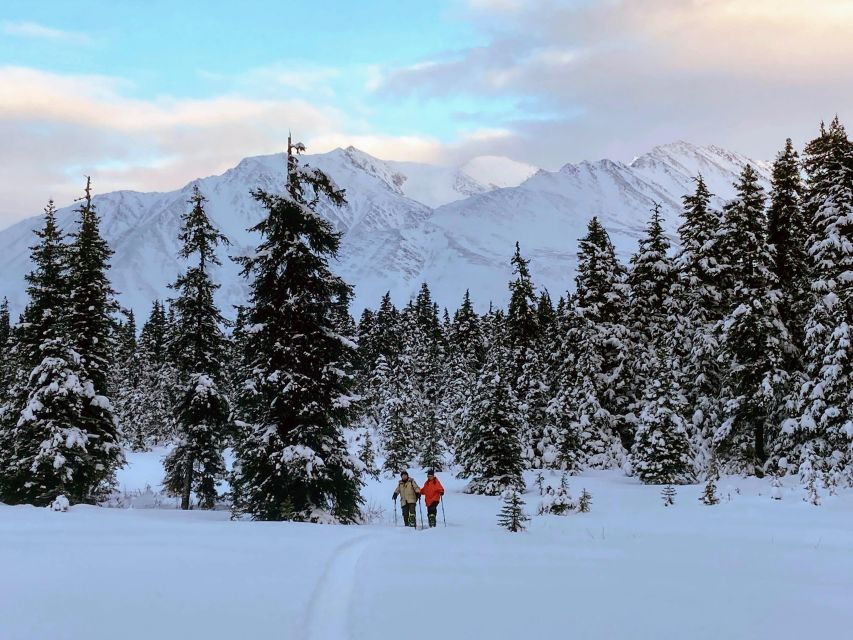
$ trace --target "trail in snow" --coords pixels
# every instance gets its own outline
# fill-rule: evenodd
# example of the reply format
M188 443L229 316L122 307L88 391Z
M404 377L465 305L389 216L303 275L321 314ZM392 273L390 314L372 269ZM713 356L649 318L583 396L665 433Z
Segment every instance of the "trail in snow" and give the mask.
M313 593L307 609L304 638L308 640L344 640L349 637L349 622L351 602L354 589L357 568L364 551L379 536L367 535L355 538L341 545L330 560Z

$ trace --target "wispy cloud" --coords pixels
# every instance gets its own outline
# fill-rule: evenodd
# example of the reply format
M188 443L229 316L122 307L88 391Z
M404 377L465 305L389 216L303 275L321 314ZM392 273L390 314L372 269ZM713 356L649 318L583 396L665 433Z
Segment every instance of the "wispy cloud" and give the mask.
M485 41L386 72L378 90L385 98L449 102L462 96L485 104L500 99L516 99L515 121L505 123L516 135L501 142L503 153L544 167L592 156L629 157L661 142L679 138L725 145L752 155L770 157L788 135L800 142L812 135L819 119L838 112L843 119L853 117L853 4L848 0L617 0L606 1L546 0L518 3L507 0L468 0L469 18L485 37Z
M42 39L58 41L62 41L75 44L91 44L90 37L82 33L52 28L38 23L25 21L13 22L15 21L4 21L0 23L0 31L6 35L21 37Z
M420 135L388 135L342 109L301 98L274 97L231 91L204 98L159 97L151 100L128 96L134 87L125 80L109 76L52 73L25 67L0 66L0 180L5 185L0 227L38 210L49 197L65 204L78 192L80 176L91 174L100 192L121 189L152 190L174 189L195 178L224 171L244 157L280 151L291 128L313 153L351 145L382 158L437 161L467 145L478 147L505 134L500 131L473 131L452 143ZM296 73L274 77L286 85L309 82ZM323 77L311 69L310 78Z

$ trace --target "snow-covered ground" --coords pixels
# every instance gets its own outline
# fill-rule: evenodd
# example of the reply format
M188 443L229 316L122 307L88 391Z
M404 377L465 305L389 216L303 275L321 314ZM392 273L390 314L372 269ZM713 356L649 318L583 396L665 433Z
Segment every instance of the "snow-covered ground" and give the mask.
M447 489L447 527L423 531L394 527L391 496L396 481L386 478L365 488L367 501L386 510L375 524L345 527L284 523L231 522L227 512L180 512L168 501L159 509L114 509L74 506L66 514L28 507L0 507L0 636L3 640L198 639L272 638L293 639L469 639L538 638L694 640L845 638L853 625L853 492L824 498L820 508L804 503L801 488L784 487L782 501L771 500L767 481L725 479L719 484L723 502L711 508L698 502L701 486L679 487L675 506L664 508L658 487L647 487L615 473L593 473L570 479L574 498L584 486L594 495L591 513L533 517L528 533L510 534L495 526L500 499L462 495L463 482L439 473ZM158 485L162 452L133 455L119 482L128 492ZM540 496L527 492L527 511L534 514Z

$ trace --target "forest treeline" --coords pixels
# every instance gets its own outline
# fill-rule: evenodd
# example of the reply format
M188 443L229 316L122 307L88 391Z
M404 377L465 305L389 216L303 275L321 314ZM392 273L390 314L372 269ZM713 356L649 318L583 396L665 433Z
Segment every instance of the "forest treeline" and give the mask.
M61 494L73 502L97 503L110 493L125 451L169 444L164 485L188 507L210 508L225 498L236 515L266 520L358 521L364 475L399 471L411 465L454 470L470 480L468 491L492 495L523 487L524 469L618 468L653 484L689 483L720 473L791 475L832 489L853 485L853 147L837 117L798 153L789 139L774 161L769 193L751 165L742 169L734 198L718 210L701 174L685 197L676 246L671 247L658 206L652 205L646 231L628 264L620 263L604 226L594 217L579 244L575 282L556 300L535 285L521 247L515 246L509 306L475 313L476 291L467 292L453 313L435 304L427 284L401 309L386 295L356 320L348 312L353 288L332 272L341 237L315 210L320 198L342 207L346 196L328 175L298 162L299 144L290 149L283 193L252 192L267 214L253 230L261 237L256 253L239 259L251 293L230 324L214 304L216 247L228 241L208 220L203 193L194 188L180 236L186 269L172 285L174 298L156 302L139 332L133 313L119 309L107 278L111 251L103 240L88 184L73 235L63 237L50 202L32 250L34 268L27 278L29 305L14 323L4 303L0 321L0 502L47 504ZM226 472L225 448L234 450L234 469ZM229 480L228 495L219 495L221 481Z

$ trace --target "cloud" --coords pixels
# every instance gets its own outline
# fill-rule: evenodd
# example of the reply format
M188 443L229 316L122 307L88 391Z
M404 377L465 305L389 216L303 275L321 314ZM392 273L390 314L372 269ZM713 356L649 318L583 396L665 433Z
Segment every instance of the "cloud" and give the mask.
M546 167L598 155L632 156L655 144L678 138L722 144L753 155L769 157L789 135L801 141L814 133L819 119L838 113L853 118L853 5L847 0L579 0L546 0L521 4L496 0L469 0L469 19L483 31L485 44L453 51L387 73L378 91L387 98L445 101L463 96L484 101L515 98L516 112L499 125L513 131L512 141L498 140L503 153Z
M127 81L107 76L58 74L22 67L0 66L0 181L5 187L0 226L40 210L49 197L65 204L78 194L84 175L91 175L99 193L119 189L172 190L195 178L224 171L244 157L280 151L290 128L308 145L309 152L324 152L338 146L355 145L372 154L391 159L439 160L447 145L438 140L415 135L401 136L381 135L340 109L298 98L251 97L234 91L205 99L162 98L149 100L128 97L134 87ZM294 73L284 78L285 83L303 81Z
M0 31L7 35L30 38L46 39L56 41L63 41L75 44L90 44L91 40L88 36L82 33L75 32L56 29L32 22L23 21L19 22L4 21L0 23Z

